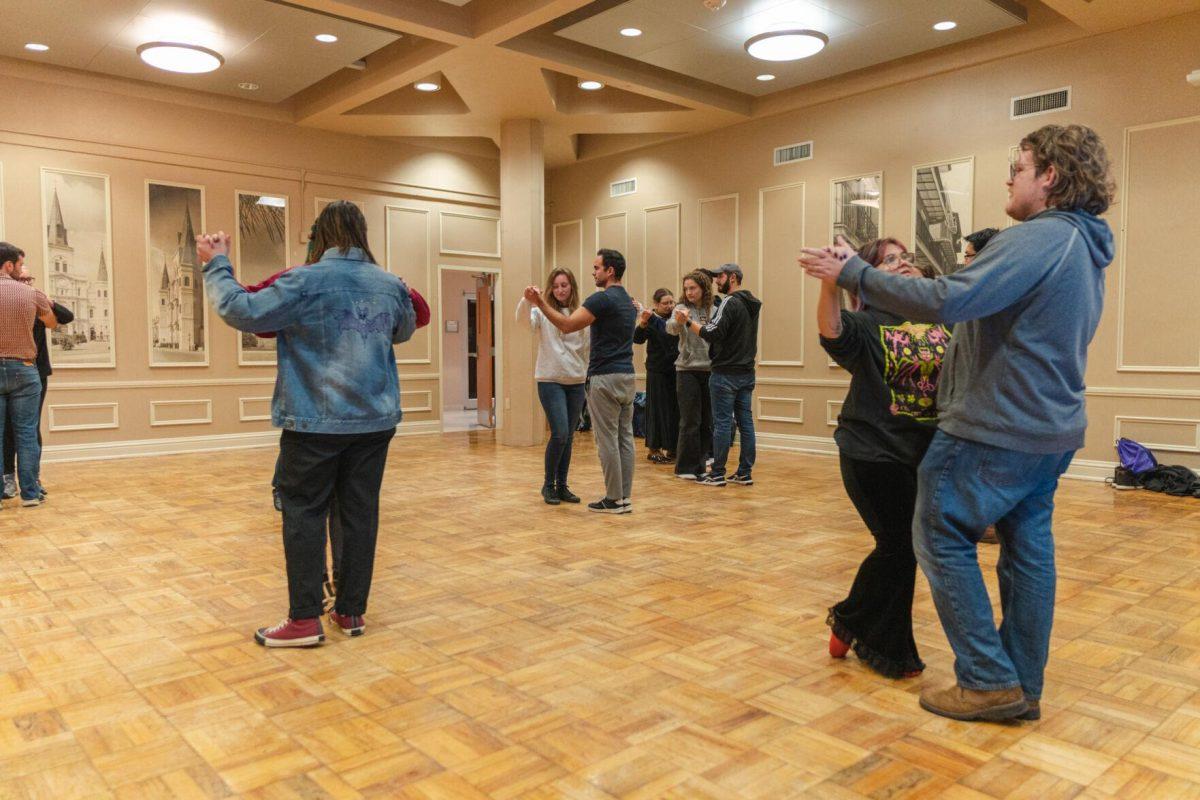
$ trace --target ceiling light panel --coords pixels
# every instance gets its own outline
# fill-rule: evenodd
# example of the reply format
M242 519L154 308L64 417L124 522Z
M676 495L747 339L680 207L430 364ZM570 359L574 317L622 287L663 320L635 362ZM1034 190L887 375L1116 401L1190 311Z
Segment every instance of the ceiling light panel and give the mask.
M774 62L789 62L811 57L822 51L828 42L828 36L818 31L801 29L768 32L752 37L746 41L745 48L750 55L757 59Z
M49 50L49 46L38 42L29 42L24 45L24 49L34 52L45 52Z
M220 54L210 49L192 45L169 42L149 42L138 47L137 52L142 61L152 67L170 72L186 74L201 74L215 71L223 65L224 59Z
M634 27L624 27L619 32L621 36L629 38L634 38L642 36L643 32L640 28Z
M595 80L580 80L577 85L581 89L587 91L596 91L604 88L604 84L602 82Z

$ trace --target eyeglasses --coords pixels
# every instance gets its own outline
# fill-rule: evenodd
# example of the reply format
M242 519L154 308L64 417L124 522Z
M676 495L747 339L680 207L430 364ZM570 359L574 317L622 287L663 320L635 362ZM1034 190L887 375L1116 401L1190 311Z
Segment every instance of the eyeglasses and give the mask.
M914 253L906 252L898 254L894 253L887 256L881 261L881 265L892 266L897 265L903 261L911 263L915 260L916 257Z

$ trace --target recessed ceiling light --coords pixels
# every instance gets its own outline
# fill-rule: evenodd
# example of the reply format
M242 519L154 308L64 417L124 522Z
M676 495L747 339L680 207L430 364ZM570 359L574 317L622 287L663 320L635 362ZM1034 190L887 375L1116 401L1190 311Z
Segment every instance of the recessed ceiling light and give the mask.
M941 21L936 23L932 26L934 30L941 31L946 31L951 30L957 27L957 23L954 21L947 20L945 21Z
M41 43L31 42L24 45L26 50L37 52L44 52L50 49L47 45Z
M581 89L587 91L594 91L602 89L604 85L602 82L594 80L580 80L577 85Z
M765 82L775 80L776 76L772 74L761 74L756 76L756 80Z
M634 27L627 27L621 29L619 32L622 36L631 38L641 36L643 32L641 29Z
M338 37L335 35L326 33L322 33L315 36L314 38L318 41L324 43L333 43L338 41Z
M210 49L194 45L165 42L149 42L137 47L138 56L150 66L167 71L189 74L211 73L223 65L224 59L220 54Z
M752 57L768 61L792 61L809 57L821 51L828 42L828 36L818 31L803 29L772 31L753 36L745 42L745 48Z
M414 84L415 89L422 92L437 92L440 88L440 84L432 81L421 81Z
M255 91L260 88L259 84L251 82L238 82L238 88L248 91Z

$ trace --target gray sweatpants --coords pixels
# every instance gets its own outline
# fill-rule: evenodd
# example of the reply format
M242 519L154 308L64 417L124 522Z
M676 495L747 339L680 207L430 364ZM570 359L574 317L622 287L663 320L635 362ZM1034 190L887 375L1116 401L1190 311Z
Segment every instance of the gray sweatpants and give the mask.
M631 497L634 464L633 407L635 391L635 379L633 374L605 374L591 377L588 382L587 402L595 440L606 486L606 498L616 501Z

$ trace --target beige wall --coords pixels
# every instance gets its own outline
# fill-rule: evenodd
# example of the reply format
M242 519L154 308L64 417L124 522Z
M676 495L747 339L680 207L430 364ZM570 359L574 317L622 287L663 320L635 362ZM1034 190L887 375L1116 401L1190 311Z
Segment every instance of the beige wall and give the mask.
M367 216L372 249L378 259L424 294L436 310L438 264L495 265L498 259L498 166L496 161L299 128L280 120L242 116L166 102L158 96L140 97L102 91L104 82L65 72L58 82L46 71L33 78L7 63L0 63L0 96L19 113L9 114L0 133L5 238L24 247L40 285L44 285L39 173L42 167L101 173L110 176L113 263L111 267L117 331L116 368L55 370L47 400L48 460L257 444L270 441L269 402L275 375L274 366L238 366L236 333L210 314L209 367L149 367L145 224L145 181L152 180L204 186L208 229L234 231L236 189L285 195L289 202L289 259L300 264L306 251L302 239L315 215L317 198L344 198L359 201ZM402 431L438 430L440 357L434 323L397 350L405 417Z
M1099 475L1114 458L1113 436L1130 435L1156 446L1164 461L1200 466L1200 322L1196 259L1190 247L1200 206L1200 120L1155 126L1200 114L1200 91L1185 84L1184 76L1196 67L1194 43L1200 39L1200 14L1191 15L970 68L714 132L556 170L547 177L547 264L582 268L598 246L623 246L630 265L626 283L641 298L672 274L734 258L746 268L747 286L765 299L756 407L763 444L831 452L831 435L848 376L830 364L817 340L814 282L801 276L794 260L801 245L824 245L829 239L832 179L883 171L883 230L912 244L912 172L914 165L974 156L973 227L1002 226L1009 152L1023 134L1045 123L1083 122L1097 129L1108 145L1119 184L1119 202L1108 215L1122 249L1108 272L1105 314L1090 353L1088 380L1090 430L1074 471ZM1074 106L1068 111L1015 121L1008 119L1009 98L1070 85ZM814 140L814 160L773 168L774 147ZM609 182L637 176L638 193L610 200ZM1125 212L1129 229L1127 242L1120 233ZM673 248L683 253L676 267Z

